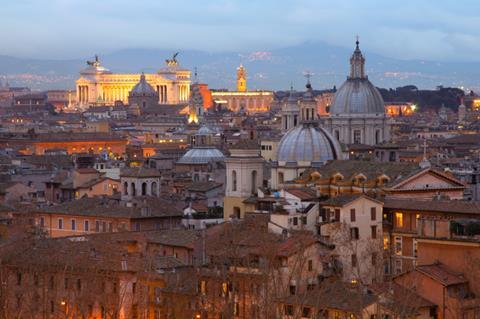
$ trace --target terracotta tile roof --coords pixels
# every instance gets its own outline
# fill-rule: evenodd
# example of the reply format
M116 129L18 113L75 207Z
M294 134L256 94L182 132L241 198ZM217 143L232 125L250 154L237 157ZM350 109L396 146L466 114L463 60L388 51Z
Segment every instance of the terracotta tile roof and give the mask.
M137 198L135 207L127 207L126 203L115 200L109 197L94 197L92 198L81 198L77 200L66 202L59 205L34 210L38 213L64 214L68 215L91 216L119 218L132 218L136 219L143 218L168 217L182 217L184 212L167 201L159 198L151 197Z
M230 147L230 149L260 149L260 145L258 141L257 140L247 139L240 139L239 141Z
M195 192L207 192L213 189L215 189L222 186L222 185L223 184L212 181L208 181L210 182L197 182L191 183L185 186L185 190Z
M465 214L480 215L480 202L471 201L451 200L427 200L405 199L400 199L386 198L384 201L384 209L391 209L419 211L432 212L441 212L453 214Z
M76 169L76 172L80 174L90 174L99 173L96 169L92 168L78 168L80 169Z
M125 168L121 169L120 176L123 177L146 178L151 177L161 177L161 173L156 169L152 168L140 167L127 167L129 168Z
M438 263L435 264L418 266L415 268L419 272L429 277L445 286L449 286L454 285L467 283L467 281L462 274L454 272L445 266L445 265Z
M293 295L280 299L281 303L285 304L306 306L318 309L333 309L348 312L358 313L365 308L376 301L376 296L368 293L360 287L358 287L337 281L323 283L320 287L314 290L307 291L303 294Z
M378 202L381 202L378 200L370 197L364 194L341 194L337 196L324 201L320 202L320 205L325 206L343 207L344 206L354 201L359 198L364 197L367 199Z
M296 197L297 197L302 200L315 200L318 198L317 193L315 189L307 188L294 188L290 189L285 189L285 192L289 193Z

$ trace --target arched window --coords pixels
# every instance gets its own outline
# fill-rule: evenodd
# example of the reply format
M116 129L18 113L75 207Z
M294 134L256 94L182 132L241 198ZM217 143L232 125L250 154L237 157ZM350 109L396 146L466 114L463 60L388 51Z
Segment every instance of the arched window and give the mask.
M151 187L151 195L153 196L157 196L157 184L156 182L152 182Z
M135 183L132 182L131 185L131 196L136 196L136 192Z
M375 133L375 144L379 144L380 142L380 130L376 130Z
M251 172L251 192L252 194L256 193L257 189L257 171L255 170Z
M279 172L278 175L278 182L279 184L283 184L284 182L284 174L283 172Z
M145 182L142 183L142 188L141 192L142 196L146 196L147 194L147 183Z
M235 170L233 170L232 173L232 191L237 191L237 174Z
M128 195L128 183L126 182L124 182L124 195Z

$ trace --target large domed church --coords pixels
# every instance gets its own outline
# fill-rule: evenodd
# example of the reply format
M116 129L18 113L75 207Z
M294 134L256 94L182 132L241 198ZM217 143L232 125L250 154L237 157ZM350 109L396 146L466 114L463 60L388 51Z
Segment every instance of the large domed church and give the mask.
M350 60L350 74L347 79L335 94L330 110L330 115L322 120L324 127L340 142L344 144L362 144L373 145L381 143L390 139L390 128L389 119L385 112L384 102L380 93L377 89L369 80L365 72L365 60L359 48L359 42L357 39L355 50Z
M343 157L340 145L336 139L325 129L320 127L316 113L316 103L310 81L308 81L305 92L298 104L298 109L294 112L299 114L300 120L298 124L290 119L290 115L286 115L286 127L289 129L279 142L277 150L276 159L272 164L271 171L271 188L278 189L282 187L284 183L292 180L298 177L302 172L311 167L317 167L321 166L330 160L342 159ZM286 103L294 104L293 100ZM292 91L289 96L292 97Z

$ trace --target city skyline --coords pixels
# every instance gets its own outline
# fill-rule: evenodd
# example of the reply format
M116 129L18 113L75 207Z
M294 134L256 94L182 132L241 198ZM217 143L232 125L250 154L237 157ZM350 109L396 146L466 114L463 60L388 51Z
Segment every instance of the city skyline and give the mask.
M5 3L1 12L0 33L4 44L0 50L0 55L48 59L79 59L98 53L105 54L119 50L141 48L147 49L190 50L195 49L208 52L241 52L271 50L293 46L308 42L324 42L330 45L349 48L357 33L369 52L397 59L460 62L479 62L480 38L474 32L480 25L474 15L480 5L473 1L463 1L461 6L450 1L404 1L401 5L392 2L364 1L360 3L346 0L329 3L322 1L272 1L252 2L228 1L184 2L180 3L147 1L134 2L124 1L76 1L58 0L47 3L32 0Z

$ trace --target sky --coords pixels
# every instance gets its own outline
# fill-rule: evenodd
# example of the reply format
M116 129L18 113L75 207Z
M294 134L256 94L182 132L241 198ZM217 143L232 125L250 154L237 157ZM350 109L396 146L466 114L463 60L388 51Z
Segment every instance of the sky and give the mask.
M327 0L298 0L294 1L278 0L151 0L0 0L0 54L21 57L74 59L89 56L94 52L105 54L121 49L138 48L173 49L192 49L213 52L243 52L274 49L292 46L309 41L321 41L334 45L351 48L352 39L358 34L364 47L368 47L368 51L394 58L405 59L421 59L441 61L480 61L480 1L476 0Z

